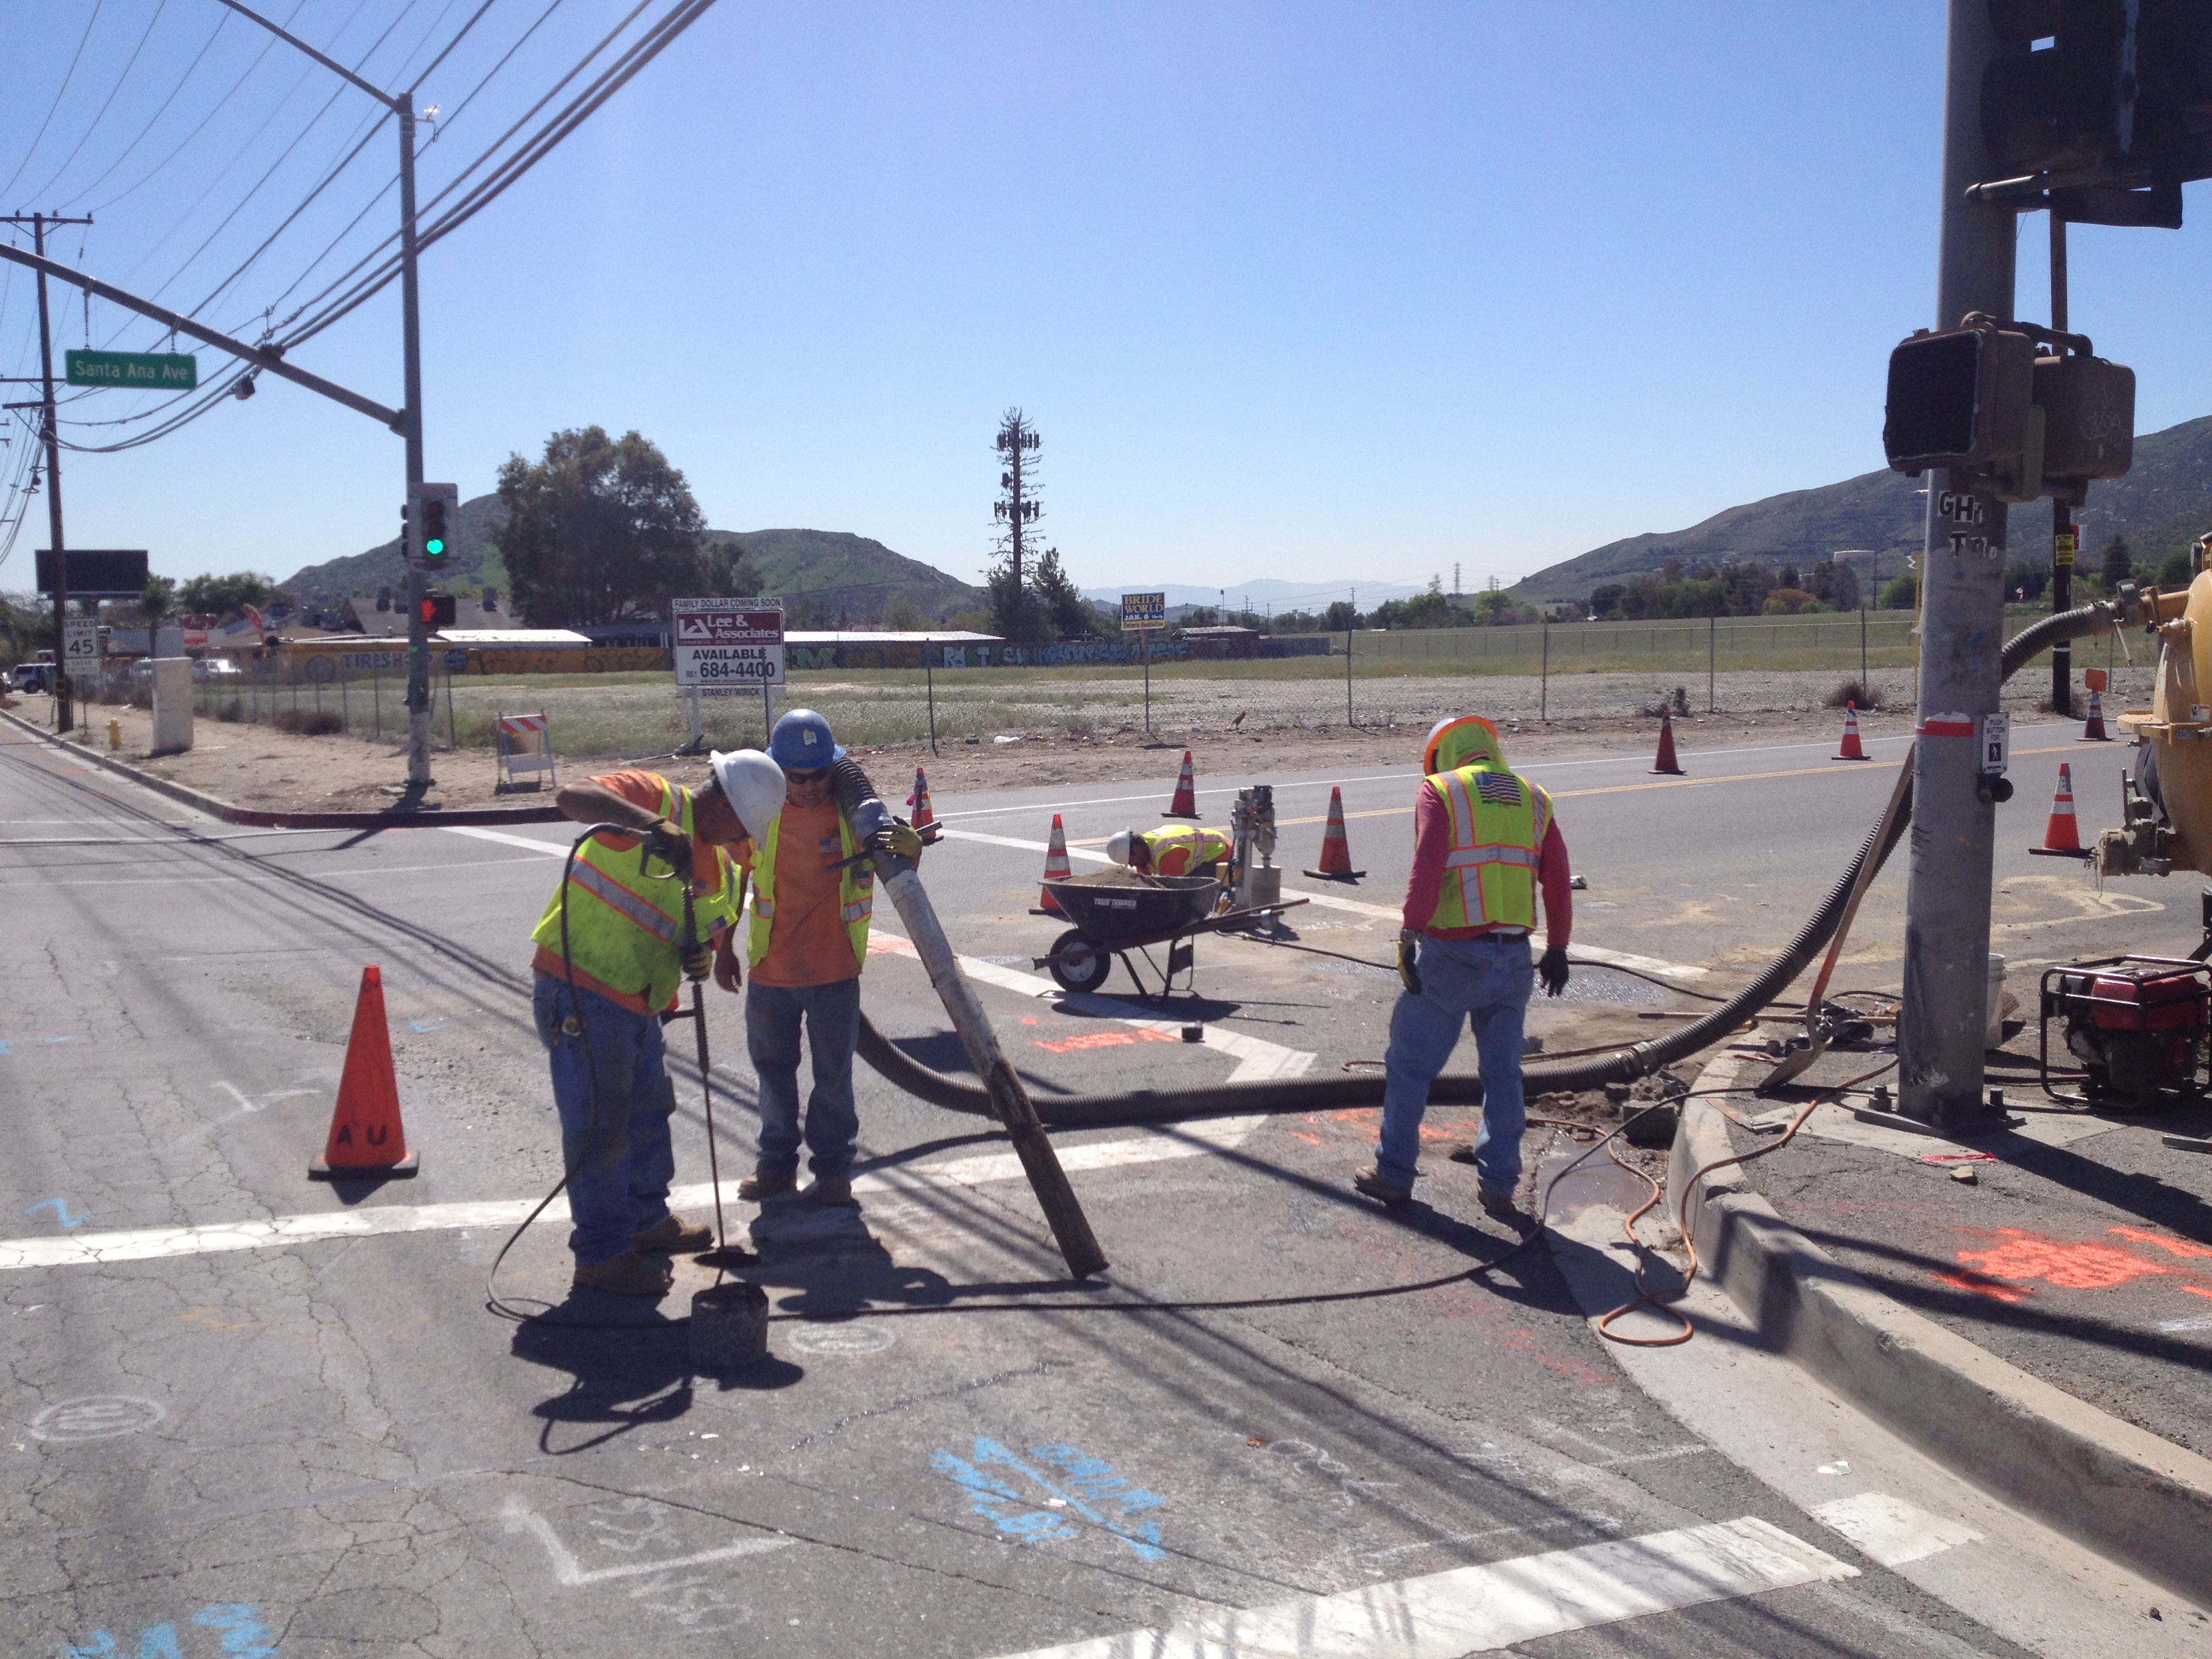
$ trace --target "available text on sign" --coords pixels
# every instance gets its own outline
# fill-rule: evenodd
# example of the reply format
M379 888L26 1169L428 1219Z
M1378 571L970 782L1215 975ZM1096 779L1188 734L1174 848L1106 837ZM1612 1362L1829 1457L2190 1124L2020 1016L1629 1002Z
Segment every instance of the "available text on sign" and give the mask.
M672 641L678 684L684 686L740 689L785 684L782 608L755 599L678 599L672 601Z

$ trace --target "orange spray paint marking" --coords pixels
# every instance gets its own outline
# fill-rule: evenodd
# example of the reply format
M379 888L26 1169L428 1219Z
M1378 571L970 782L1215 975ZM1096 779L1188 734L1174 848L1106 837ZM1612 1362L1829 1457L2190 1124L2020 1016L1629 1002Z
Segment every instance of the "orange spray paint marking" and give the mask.
M2022 1301L2028 1292L2010 1288L1998 1281L1972 1273L1935 1273L1930 1275L1937 1281L1959 1289L1985 1296L2008 1304Z
M2185 1292L2212 1299L2212 1290L2193 1285L2185 1285L2179 1287Z
M1135 1045L1144 1042L1176 1042L1181 1041L1176 1035L1147 1028L1140 1028L1133 1030L1109 1030L1085 1033L1059 1040L1033 1039L1033 1046L1057 1054Z
M2116 1225L2107 1230L2109 1233L2138 1242L2150 1243L2179 1257L2212 1259L2212 1248L2186 1241L2169 1239L2160 1235L2136 1228Z
M1955 1259L1991 1279L2014 1281L2039 1280L2063 1289L2098 1290L2116 1287L2142 1276L2169 1274L2173 1269L2115 1248L2094 1243L2067 1243L2007 1227L1996 1232L2006 1242L1991 1250L1959 1252Z
M1301 1131L1293 1130L1289 1132L1292 1137L1314 1146L1320 1147L1326 1145L1321 1137Z

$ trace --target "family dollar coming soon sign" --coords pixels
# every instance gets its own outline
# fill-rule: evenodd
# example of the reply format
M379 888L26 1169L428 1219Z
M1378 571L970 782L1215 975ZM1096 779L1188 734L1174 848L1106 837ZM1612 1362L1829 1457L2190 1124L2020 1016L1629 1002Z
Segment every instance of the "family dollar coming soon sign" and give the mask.
M66 352L66 383L79 386L106 386L166 391L189 391L198 387L197 357L190 354L139 354L74 349Z

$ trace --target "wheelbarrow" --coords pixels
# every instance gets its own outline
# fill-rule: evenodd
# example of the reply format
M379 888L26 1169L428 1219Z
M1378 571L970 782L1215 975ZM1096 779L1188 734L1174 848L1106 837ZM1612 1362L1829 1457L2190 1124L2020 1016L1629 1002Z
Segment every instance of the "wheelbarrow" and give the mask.
M1033 965L1048 969L1058 984L1069 992L1096 992L1105 983L1118 957L1142 996L1164 1003L1177 975L1193 969L1195 936L1245 927L1309 901L1303 898L1215 914L1222 884L1212 876L1146 877L1140 884L1123 878L1107 879L1089 876L1044 881L1044 888L1074 926L1054 941L1050 954L1033 959ZM1147 953L1150 946L1166 945L1169 957L1159 991L1152 993L1131 953L1139 953L1159 973Z

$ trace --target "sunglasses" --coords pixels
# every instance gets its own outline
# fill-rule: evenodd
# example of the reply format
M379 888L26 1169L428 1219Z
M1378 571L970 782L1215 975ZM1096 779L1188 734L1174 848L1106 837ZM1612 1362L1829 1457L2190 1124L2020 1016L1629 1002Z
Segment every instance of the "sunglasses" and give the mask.
M818 768L801 770L787 769L786 775L787 781L793 784L808 785L824 781L829 777L831 768L826 766Z

